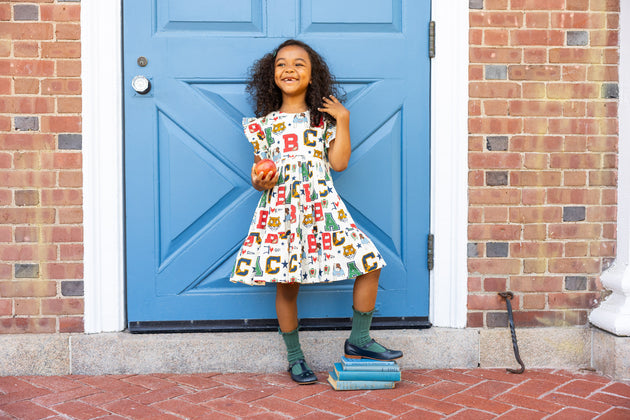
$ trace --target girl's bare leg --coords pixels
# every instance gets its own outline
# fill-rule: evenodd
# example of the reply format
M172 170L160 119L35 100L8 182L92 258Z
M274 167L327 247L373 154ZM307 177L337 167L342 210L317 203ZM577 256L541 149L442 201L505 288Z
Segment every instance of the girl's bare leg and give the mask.
M356 310L362 312L369 312L374 309L378 290L378 283L381 269L380 269L358 276L355 280L353 291L353 305Z
M296 329L298 326L297 298L299 290L299 283L292 283L282 284L278 283L276 287L276 311L281 332L290 332Z

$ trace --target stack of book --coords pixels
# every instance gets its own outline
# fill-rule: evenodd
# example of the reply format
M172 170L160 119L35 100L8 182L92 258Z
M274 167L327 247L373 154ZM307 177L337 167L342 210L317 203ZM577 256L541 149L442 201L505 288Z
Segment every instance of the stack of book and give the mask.
M340 363L335 363L333 371L329 372L328 381L335 390L353 390L376 389L390 389L395 387L395 384L401 380L401 372L398 364L394 361L385 361L366 359L353 359L342 357Z

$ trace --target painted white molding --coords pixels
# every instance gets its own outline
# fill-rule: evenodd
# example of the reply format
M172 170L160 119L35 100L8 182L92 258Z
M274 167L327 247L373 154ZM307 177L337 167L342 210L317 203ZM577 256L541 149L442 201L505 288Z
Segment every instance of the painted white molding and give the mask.
M601 275L602 284L613 293L597 308L592 311L589 317L590 322L598 327L617 335L624 336L630 336L630 143L630 80L630 76L626 70L630 70L630 8L620 7L620 54L619 77L619 106L618 110L619 122L618 179L617 242L617 257L613 266Z
M431 74L431 142L432 158L431 229L435 236L434 269L431 274L430 289L430 320L434 326L464 328L467 321L467 232L468 210L467 182L468 162L468 66L469 50L468 33L469 29L468 4L459 3L455 8L451 2L432 1L432 20L436 22L436 56L432 59Z
M85 333L122 331L125 327L125 312L123 220L123 161L122 157L123 137L122 132L122 30L121 1L86 1L81 3L83 119L82 147L83 151L84 269Z
M82 24L83 105L85 289L85 329L87 333L122 331L125 327L123 174L122 71L122 19L120 2L82 2L81 20ZM432 59L431 76L432 100L431 104L432 180L431 230L435 235L435 270L431 273L430 298L430 319L434 326L464 328L466 323L467 275L467 185L468 13L468 7L453 8L448 2L433 1L432 16L436 23L436 57Z

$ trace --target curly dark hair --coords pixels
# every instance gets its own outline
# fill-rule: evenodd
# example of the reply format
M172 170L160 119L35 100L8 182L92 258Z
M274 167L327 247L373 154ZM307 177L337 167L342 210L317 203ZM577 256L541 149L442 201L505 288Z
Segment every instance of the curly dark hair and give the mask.
M307 90L305 101L311 116L311 124L315 126L319 124L323 118L330 122L336 122L329 114L320 112L317 108L321 106L323 97L333 95L342 101L344 93L331 73L324 59L306 43L293 39L288 39L281 44L273 51L266 54L254 63L249 70L249 78L246 90L251 96L255 105L255 113L258 118L280 109L282 102L282 93L275 83L274 76L276 55L279 50L288 46L298 46L302 48L308 53L311 63L311 83Z

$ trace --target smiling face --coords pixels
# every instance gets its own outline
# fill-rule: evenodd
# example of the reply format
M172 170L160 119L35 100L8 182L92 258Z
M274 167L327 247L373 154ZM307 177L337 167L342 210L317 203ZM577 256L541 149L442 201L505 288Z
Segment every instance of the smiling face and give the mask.
M311 79L311 62L308 53L301 47L295 45L291 45L278 50L275 60L275 68L274 79L276 84L281 91L284 97L294 97L305 96Z

